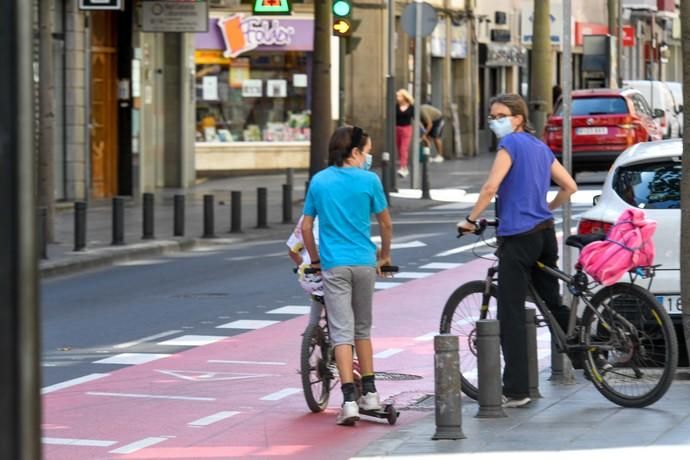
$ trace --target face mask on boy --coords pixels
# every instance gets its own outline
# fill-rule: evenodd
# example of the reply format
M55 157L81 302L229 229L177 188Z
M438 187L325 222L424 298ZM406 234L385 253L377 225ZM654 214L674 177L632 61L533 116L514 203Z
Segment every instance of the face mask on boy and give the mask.
M362 162L361 168L365 170L369 170L371 167L373 159L372 155L367 153L366 155L365 153L365 160L363 164Z

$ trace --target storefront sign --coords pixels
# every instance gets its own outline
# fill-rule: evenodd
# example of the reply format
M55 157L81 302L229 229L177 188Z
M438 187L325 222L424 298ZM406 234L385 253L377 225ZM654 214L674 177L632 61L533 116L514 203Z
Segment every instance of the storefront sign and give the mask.
M490 36L491 34L491 41L495 42L499 42L506 43L511 41L511 35L510 30L504 29L491 29Z
M575 22L575 46L583 46L583 36L588 35L608 35L608 25L595 23Z
M550 8L550 40L551 44L562 45L561 35L563 30L563 7L562 0L550 0L549 4ZM521 40L523 44L531 44L533 39L533 14L534 6L533 2L526 2L521 13Z
M487 44L487 53L486 66L492 67L520 66L524 67L527 63L527 53L526 49L520 46L512 45L501 45Z
M220 19L210 19L208 33L196 34L196 50L223 50L224 57L235 57L243 53L256 49L263 51L309 51L313 50L314 21L310 18L292 18L286 19L274 17L265 17L249 16L239 13Z
M164 0L150 1L143 1L141 5L142 11L142 30L145 32L206 32L208 29L208 4L206 0Z
M633 26L623 26L622 33L623 31L622 42L622 47L635 47L635 30Z
M453 25L451 28L451 50L450 54L452 59L464 59L467 55L467 49L466 28L464 24L457 26ZM431 55L434 57L445 57L446 49L446 25L445 21L439 21L431 36Z
M123 10L123 0L79 0L79 10Z
M254 15L290 15L292 10L292 0L254 0L252 10Z

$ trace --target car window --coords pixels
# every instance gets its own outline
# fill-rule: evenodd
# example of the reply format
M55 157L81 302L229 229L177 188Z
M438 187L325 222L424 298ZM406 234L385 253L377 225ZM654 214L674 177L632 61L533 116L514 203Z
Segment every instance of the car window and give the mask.
M625 99L621 97L595 97L591 98L574 98L572 104L572 116L585 115L612 114L628 114L628 108ZM562 105L560 105L556 113L557 115L562 116Z
M680 209L681 162L664 161L664 162L649 163L619 167L616 171L612 184L614 191L625 201L632 206L645 209Z
M636 112L647 115L651 117L653 116L652 111L645 98L638 94L633 94L632 97L633 104Z

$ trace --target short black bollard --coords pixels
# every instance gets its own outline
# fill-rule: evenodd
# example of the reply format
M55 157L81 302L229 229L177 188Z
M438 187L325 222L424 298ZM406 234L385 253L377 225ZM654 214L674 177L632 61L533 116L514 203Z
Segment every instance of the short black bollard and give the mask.
M203 238L215 238L214 210L214 195L208 194L203 196Z
M428 167L430 156L430 150L428 146L423 148L421 167L422 167L422 192L421 199L431 199L430 192L430 188Z
M40 207L38 211L38 232L40 253L40 257L43 261L48 259L47 247L48 245L47 236L47 209L44 207Z
M86 246L86 212L87 206L86 202L78 201L74 203L74 252L85 250Z
M461 384L458 336L449 334L442 334L434 336L435 365L435 412L436 430L431 439L435 440L465 439L465 436L462 431Z
M539 391L539 375L538 358L537 345L536 322L536 310L532 308L527 308L525 312L526 323L527 353L528 379L529 385L529 397L533 399L541 398L542 397Z
M293 222L292 211L292 184L283 184L282 188L283 196L283 218L282 223L287 224Z
M242 197L242 191L231 191L231 220L230 233L242 233L242 209L241 205Z
M502 393L500 347L500 329L498 320L478 320L477 324L477 365L478 371L479 409L476 415L477 418L494 418L507 417L502 407Z
M173 236L184 236L185 232L185 195L180 194L176 194L174 197Z
M381 175L384 192L388 204L390 207L390 185L391 179L389 170L390 154L389 152L383 152L382 154L381 171Z
M124 197L114 197L112 200L112 245L125 245L124 230Z
M142 206L142 223L143 227L142 234L142 239L154 239L154 193L143 193Z
M267 189L264 187L258 187L257 190L257 224L256 228L263 229L268 228L267 221Z
M286 184L293 186L294 184L294 169L292 168L287 168L286 173Z

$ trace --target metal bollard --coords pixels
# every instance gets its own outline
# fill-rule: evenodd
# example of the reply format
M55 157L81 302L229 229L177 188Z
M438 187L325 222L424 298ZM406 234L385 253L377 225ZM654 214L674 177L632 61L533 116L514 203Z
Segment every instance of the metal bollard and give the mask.
M459 344L457 335L441 334L434 337L435 364L435 409L436 431L432 437L433 440L465 439L465 436L462 431L461 384L459 357Z
M283 218L282 223L287 224L293 222L292 211L292 184L283 184L282 188L283 196Z
M231 222L230 233L241 233L242 222L242 214L241 201L242 191L231 191Z
M74 251L83 251L86 247L86 212L87 206L86 202L78 201L74 203Z
M381 175L384 192L388 204L390 207L390 188L391 178L389 169L390 165L390 152L382 152Z
M48 259L47 247L48 245L47 236L47 209L44 207L40 207L38 210L38 233L39 243L40 257L43 261Z
M538 358L537 345L536 322L536 310L528 307L525 311L526 324L527 352L528 380L529 384L529 397L533 399L541 398L542 397L539 391L539 375Z
M558 352L555 342L551 339L551 375L548 380L555 384L560 384L571 385L576 383L576 380L570 360L566 354Z
M287 168L286 173L286 184L293 186L294 184L294 169L292 168Z
M185 195L180 194L176 194L174 197L174 201L173 236L184 236L185 232Z
M430 147L424 147L422 157L422 194L421 199L431 199L430 194L430 187L429 180L428 165L430 157Z
M208 194L203 195L203 238L215 238L214 210L214 195Z
M143 193L142 204L143 204L142 209L142 222L143 227L142 234L142 239L154 239L154 193Z
M506 416L502 406L502 393L500 347L500 329L498 320L478 320L477 324L477 363L478 371L479 409L476 415L477 418L498 418Z
M124 197L114 197L112 200L112 245L125 245L124 230Z
M267 221L267 188L263 187L259 187L257 190L257 224L256 228L261 229L268 228Z

